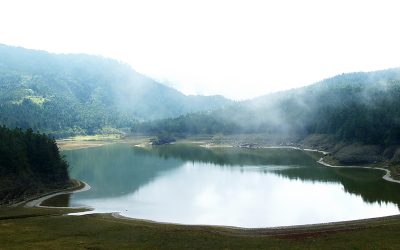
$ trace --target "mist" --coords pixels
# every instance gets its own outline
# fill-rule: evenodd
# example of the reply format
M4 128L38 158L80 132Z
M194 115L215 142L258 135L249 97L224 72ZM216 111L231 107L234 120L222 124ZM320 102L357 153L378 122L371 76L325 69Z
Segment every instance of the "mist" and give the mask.
M399 20L397 1L369 1L361 3L341 0L324 2L309 0L301 2L290 0L268 2L262 1L202 1L197 3L175 0L166 2L157 0L145 1L56 1L43 0L35 1L1 1L0 11L0 43L59 53L84 53L113 58L126 63L139 72L186 94L205 95L222 95L234 100L243 100L269 93L303 86L337 74L361 71L368 71L398 66L400 35L396 31Z
M130 128L134 122L174 117L188 113L214 110L228 105L233 102L221 96L189 96L156 81L135 71L130 65L109 58L84 54L56 54L4 45L0 45L0 71L2 75L0 79L0 87L2 91L0 95L0 122L10 127L33 128L37 130L62 136L77 134L85 134L118 132L122 128Z
M321 141L315 143L321 145L342 141L348 143L361 143L387 146L399 143L397 133L399 126L397 114L400 74L400 68L369 72L361 72L338 75L304 87L265 95L251 100L236 103L224 108L206 113L201 113L184 116L177 118L135 126L135 131L145 131L152 133L168 132L178 134L214 134L219 133L226 136L235 136L239 142L259 140L272 145L294 145L306 139L316 135L324 135L318 137Z

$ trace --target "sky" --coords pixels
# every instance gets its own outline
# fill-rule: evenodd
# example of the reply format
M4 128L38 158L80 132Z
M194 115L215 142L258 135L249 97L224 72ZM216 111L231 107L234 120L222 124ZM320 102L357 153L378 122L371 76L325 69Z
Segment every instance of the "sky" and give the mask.
M0 0L0 43L58 53L85 53L109 57L128 63L137 71L188 94L221 95L237 100L242 100L268 93L303 86L342 73L358 71L370 71L400 66L400 14L400 2L385 0L300 0L257 1L253 0L234 1L214 0L140 0Z

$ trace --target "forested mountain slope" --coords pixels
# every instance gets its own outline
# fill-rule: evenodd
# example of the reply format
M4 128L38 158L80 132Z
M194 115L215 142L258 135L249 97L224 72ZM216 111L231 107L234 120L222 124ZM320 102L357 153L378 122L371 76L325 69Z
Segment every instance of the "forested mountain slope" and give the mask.
M26 196L47 191L51 189L65 187L69 185L68 163L60 156L58 147L54 139L42 134L35 133L30 129L26 131L19 129L9 129L0 125L0 206L21 199Z
M178 116L191 112L216 109L232 103L221 96L187 96L134 71L130 66L110 59L82 54L52 54L45 52L7 46L0 44L0 123L10 127L32 128L44 132L53 132L63 135L74 133L93 133L108 127L116 128L129 126L135 120L148 120Z
M138 124L133 127L133 131L155 134L160 133L190 134L215 133L233 134L244 133L262 133L266 135L286 137L290 135L302 138L312 134L329 134L337 141L344 141L350 143L358 142L368 144L391 145L400 144L400 69L391 69L366 73L362 72L339 75L306 87L270 94L222 109L211 112L205 112L183 116L177 118Z

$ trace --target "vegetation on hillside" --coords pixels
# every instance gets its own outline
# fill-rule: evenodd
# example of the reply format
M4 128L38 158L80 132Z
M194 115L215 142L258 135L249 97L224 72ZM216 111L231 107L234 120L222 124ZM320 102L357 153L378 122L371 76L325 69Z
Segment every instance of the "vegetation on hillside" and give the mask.
M337 141L355 142L386 145L400 144L400 68L376 72L344 74L325 80L310 86L268 95L210 112L203 112L186 115L176 118L140 123L132 127L133 132L154 134L161 133L182 134L186 135L197 134L211 134L220 133L229 134L260 133L274 135L305 137L311 134L332 134Z
M133 133L152 134L168 134L178 137L182 137L203 134L218 134L230 139L230 143L237 144L234 138L243 144L258 142L269 144L284 144L288 145L299 144L332 152L334 162L342 164L360 164L386 162L392 165L400 165L400 68L373 72L342 74L306 87L267 95L249 101L238 103L228 107L210 112L193 113L176 118L165 119L134 124L132 128ZM254 138L249 140L245 138Z
M35 133L30 129L24 131L20 129L9 129L0 125L0 205L23 198L23 196L38 193L53 188L66 186L69 182L68 163L61 157L56 143L54 139L44 134Z
M153 145L162 145L172 143L176 141L176 139L172 136L168 134L160 134L155 137L150 139L150 143Z
M7 46L0 44L0 123L10 127L31 128L63 137L78 134L85 134L104 133L111 129L129 127L133 122L178 116L191 112L216 109L231 103L221 96L186 96L176 90L161 84L136 72L128 65L106 58L81 54L69 55L62 54L58 55L45 52Z

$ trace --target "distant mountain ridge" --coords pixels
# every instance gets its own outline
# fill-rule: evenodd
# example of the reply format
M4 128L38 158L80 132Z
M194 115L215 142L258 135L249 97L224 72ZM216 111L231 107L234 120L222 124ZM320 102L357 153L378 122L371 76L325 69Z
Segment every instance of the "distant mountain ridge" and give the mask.
M312 134L323 134L331 136L336 141L341 141L359 143L387 145L400 145L400 67L372 72L359 72L339 75L305 87L270 94L247 101L241 102L225 108L208 113L201 113L182 116L177 118L145 123L134 127L132 131L145 132L155 134L163 132L182 134L216 133L231 134L247 134L262 133L266 137L290 137L303 138Z
M229 105L233 102L221 96L187 96L174 89L159 83L133 70L129 65L107 58L82 54L53 54L42 51L32 50L0 44L0 123L10 127L32 128L36 130L64 135L79 133L94 133L105 129L126 127L135 121L149 120L173 117L199 111L209 111Z

